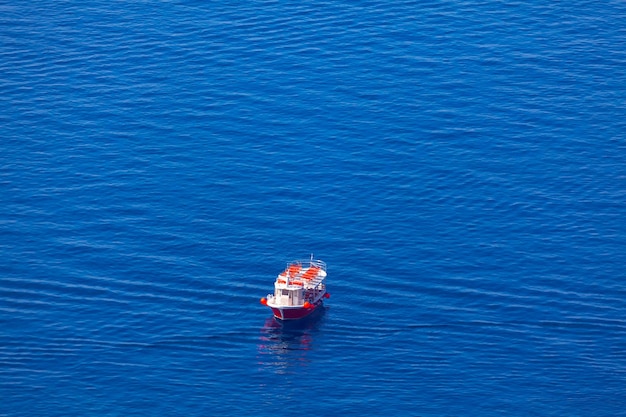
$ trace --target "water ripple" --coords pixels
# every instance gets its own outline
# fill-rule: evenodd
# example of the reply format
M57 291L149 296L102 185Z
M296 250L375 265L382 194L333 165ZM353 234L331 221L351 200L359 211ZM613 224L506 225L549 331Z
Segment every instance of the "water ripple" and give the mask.
M559 4L447 2L266 2L207 4L200 2L36 2L0 4L0 196L0 377L0 415L139 415L300 414L303 399L319 398L317 413L424 415L624 415L625 350L624 215L626 69L622 23L626 10L621 2ZM330 297L323 315L301 325L281 325L258 303L285 262L313 252L328 263Z

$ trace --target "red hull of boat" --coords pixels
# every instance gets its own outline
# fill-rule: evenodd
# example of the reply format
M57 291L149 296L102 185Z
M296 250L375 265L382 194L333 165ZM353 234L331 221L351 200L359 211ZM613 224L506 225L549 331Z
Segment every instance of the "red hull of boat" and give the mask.
M282 320L295 320L303 318L309 315L315 311L322 303L320 303L309 308L280 308L270 307L273 313L275 318Z

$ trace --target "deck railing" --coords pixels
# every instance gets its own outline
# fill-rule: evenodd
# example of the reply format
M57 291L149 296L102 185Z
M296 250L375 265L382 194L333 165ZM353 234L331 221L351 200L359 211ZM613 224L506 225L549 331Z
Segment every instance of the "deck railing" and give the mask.
M301 260L297 260L290 262L287 263L287 268L288 268L293 265L300 265L302 269L310 268L311 267L315 267L319 268L324 271L326 271L326 263L320 260L314 259L305 259Z

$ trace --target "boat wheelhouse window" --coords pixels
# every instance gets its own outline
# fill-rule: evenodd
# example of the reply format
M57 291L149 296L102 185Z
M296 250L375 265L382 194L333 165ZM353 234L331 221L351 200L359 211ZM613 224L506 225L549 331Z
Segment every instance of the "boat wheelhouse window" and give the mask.
M282 295L289 295L289 290L285 289L282 290Z

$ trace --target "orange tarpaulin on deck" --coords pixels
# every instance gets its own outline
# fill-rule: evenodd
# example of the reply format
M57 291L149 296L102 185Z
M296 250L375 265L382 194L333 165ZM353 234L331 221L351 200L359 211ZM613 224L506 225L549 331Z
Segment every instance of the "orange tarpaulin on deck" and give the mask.
M302 278L308 280L310 280L316 277L320 269L321 268L314 267L310 267L305 273Z

